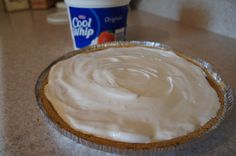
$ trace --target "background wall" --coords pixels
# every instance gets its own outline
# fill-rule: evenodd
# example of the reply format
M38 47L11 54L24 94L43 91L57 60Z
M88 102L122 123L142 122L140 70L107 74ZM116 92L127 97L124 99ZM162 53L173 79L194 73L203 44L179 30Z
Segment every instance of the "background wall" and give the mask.
M144 11L168 18L179 21L182 23L201 28L236 39L236 0L133 0L132 5L137 8Z
M3 10L3 0L0 0L0 10Z

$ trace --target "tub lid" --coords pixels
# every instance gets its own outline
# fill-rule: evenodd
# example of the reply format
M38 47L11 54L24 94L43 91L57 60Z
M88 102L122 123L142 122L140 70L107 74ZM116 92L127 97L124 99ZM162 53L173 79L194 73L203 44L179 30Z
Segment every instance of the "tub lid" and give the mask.
M71 6L83 8L101 8L116 7L121 6L128 5L131 0L65 0L65 1L69 7L70 6Z

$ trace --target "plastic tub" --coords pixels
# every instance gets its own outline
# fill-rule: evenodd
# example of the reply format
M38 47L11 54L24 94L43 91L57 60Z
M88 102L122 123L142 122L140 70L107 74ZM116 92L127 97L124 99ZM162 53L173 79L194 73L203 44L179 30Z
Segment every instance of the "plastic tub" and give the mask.
M128 11L128 5L131 0L65 0L67 6L68 14L70 22L71 33L74 46L75 49L79 49L87 46L97 44L118 40L125 40L126 27Z

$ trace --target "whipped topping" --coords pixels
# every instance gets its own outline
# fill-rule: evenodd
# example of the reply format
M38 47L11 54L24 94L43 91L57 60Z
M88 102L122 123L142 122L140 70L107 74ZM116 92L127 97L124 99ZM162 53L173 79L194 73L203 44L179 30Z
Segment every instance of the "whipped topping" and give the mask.
M215 116L220 107L219 99L216 92L207 81L205 73L197 66L181 57L177 56L174 52L157 49L140 47L130 47L128 48L111 48L87 54L80 54L66 60L58 62L51 68L48 79L48 83L45 88L45 92L46 96L62 119L70 126L74 129L82 132L107 139L131 143L146 143L170 139L185 135L204 125L208 121Z

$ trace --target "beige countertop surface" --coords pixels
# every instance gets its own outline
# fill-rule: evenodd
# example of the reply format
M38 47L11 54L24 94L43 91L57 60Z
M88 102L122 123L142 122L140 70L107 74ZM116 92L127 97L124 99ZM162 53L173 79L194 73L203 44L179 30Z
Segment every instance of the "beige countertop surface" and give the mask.
M114 155L112 154L98 151L76 143L60 134L57 130L50 126L41 112L36 102L34 91L36 81L40 73L55 59L65 54L69 51L73 50L72 42L70 36L69 25L56 25L48 24L46 20L47 14L55 10L48 11L26 11L11 13L0 12L0 155L63 155ZM228 38L199 29L189 27L170 20L139 11L131 11L129 15L127 35L127 40L144 40L161 42L168 45L177 50L192 56L201 58L212 64L215 69L232 88L236 90L236 40ZM234 107L232 112L224 122L208 137L204 141L197 143L186 149L184 148L175 153L172 151L161 153L164 155L170 155L174 154L179 155L235 155L236 151L236 125L234 121L236 120L236 107Z

